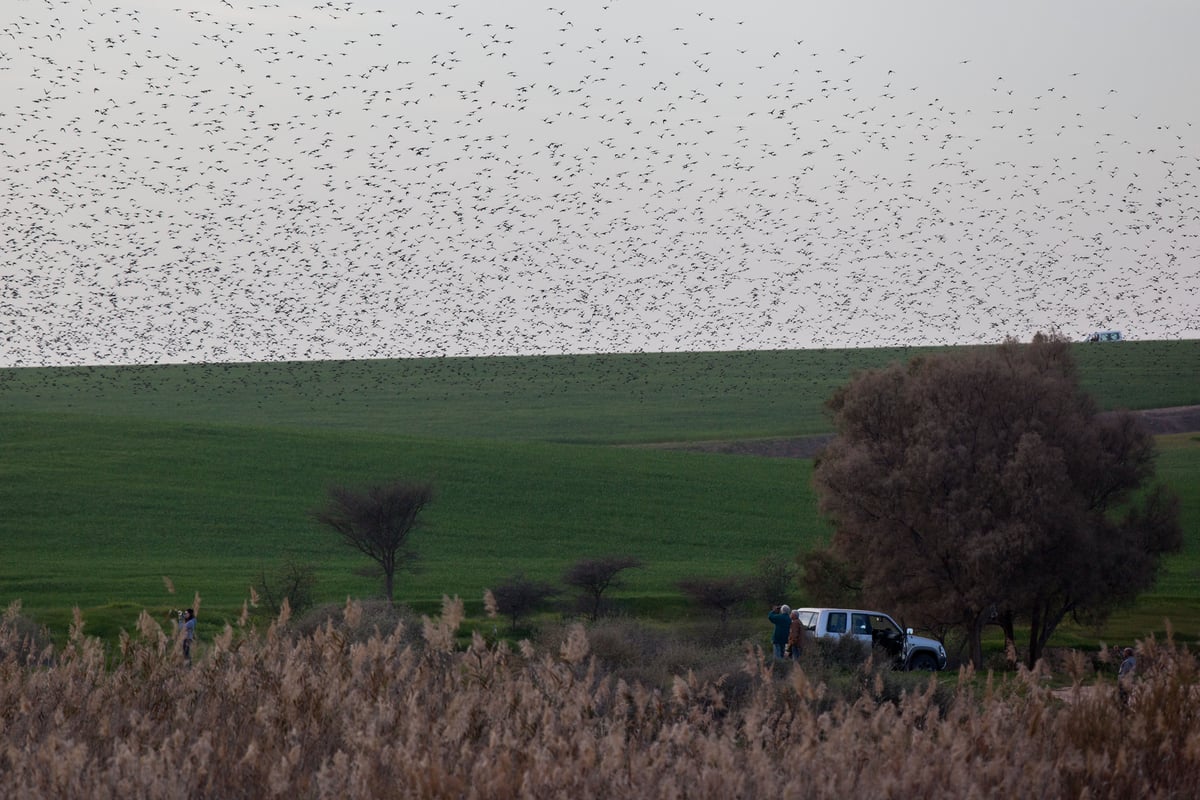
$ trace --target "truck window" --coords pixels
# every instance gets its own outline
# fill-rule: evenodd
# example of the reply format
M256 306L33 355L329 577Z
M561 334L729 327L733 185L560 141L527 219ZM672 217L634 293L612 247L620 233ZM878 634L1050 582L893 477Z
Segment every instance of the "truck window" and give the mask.
M800 610L798 613L799 620L803 626L811 630L815 628L817 612Z
M893 620L886 616L881 614L870 615L870 623L874 631L898 635L902 632Z
M826 631L830 633L845 633L847 629L847 616L846 612L828 612Z
M867 614L863 613L853 613L851 616L851 625L854 633L858 635L864 635L869 636L872 632L872 628Z

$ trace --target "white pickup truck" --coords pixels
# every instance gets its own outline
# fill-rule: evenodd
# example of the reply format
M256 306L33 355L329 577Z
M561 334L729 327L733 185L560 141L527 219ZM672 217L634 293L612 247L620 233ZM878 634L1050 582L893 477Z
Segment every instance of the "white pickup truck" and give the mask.
M852 636L868 647L875 646L881 647L896 659L897 666L904 669L933 671L946 668L947 658L944 647L936 640L914 635L912 629L902 629L889 615L876 611L856 609L802 607L797 609L800 622L817 638L834 638Z

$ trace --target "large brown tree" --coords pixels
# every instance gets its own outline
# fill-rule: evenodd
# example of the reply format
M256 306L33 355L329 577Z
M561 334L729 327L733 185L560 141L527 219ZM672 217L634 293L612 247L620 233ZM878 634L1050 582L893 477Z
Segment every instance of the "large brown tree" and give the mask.
M960 628L965 634L972 664L982 664L982 633L987 624L1001 624L1011 638L1017 623L1028 626L1027 662L1036 663L1055 628L1068 616L1101 620L1117 603L1128 602L1154 582L1162 555L1182 546L1177 498L1153 483L1155 444L1128 412L1100 414L1080 385L1068 341L1039 334L1030 345L1009 341L1000 346L925 357L858 375L828 401L838 434L817 461L813 479L821 509L836 526L825 564L832 557L868 601L932 629ZM819 585L823 576L812 573L805 582ZM808 559L814 569L823 559Z
M338 486L330 488L326 504L313 512L314 519L339 535L343 542L372 559L383 576L385 596L393 604L395 575L399 569L413 566L417 555L409 541L410 534L416 528L420 512L433 500L433 487L430 483L399 480L360 489Z

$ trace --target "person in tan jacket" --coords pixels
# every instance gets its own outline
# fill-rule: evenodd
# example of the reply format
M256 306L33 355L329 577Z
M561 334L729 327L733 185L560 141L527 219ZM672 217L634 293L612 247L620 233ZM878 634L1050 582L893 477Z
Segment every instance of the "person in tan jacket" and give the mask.
M799 661L803 649L804 631L804 627L800 620L798 611L792 611L790 615L791 619L789 630L787 644L790 655L793 661Z

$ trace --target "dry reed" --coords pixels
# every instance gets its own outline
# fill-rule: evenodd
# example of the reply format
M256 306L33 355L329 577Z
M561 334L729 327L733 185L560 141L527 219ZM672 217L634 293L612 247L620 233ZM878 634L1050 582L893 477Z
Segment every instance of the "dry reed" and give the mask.
M12 609L0 625L0 796L30 798L350 797L493 798L589 797L750 798L1193 797L1200 782L1200 737L1197 659L1170 639L1139 643L1140 677L1129 705L1122 705L1110 680L1099 678L1056 694L1037 671L993 682L961 673L950 702L939 702L936 680L888 699L877 674L856 699L830 702L828 688L803 667L780 669L756 647L747 647L741 672L752 685L731 702L721 681L684 672L667 691L614 677L593 654L583 627L570 628L557 650L490 645L477 635L466 649L456 648L454 634L463 618L462 603L447 599L440 618L423 620L418 644L403 622L390 632L356 633L363 609L349 601L341 618L302 635L288 634L282 619L265 631L229 627L198 651L193 667L183 665L175 639L146 614L111 654L77 622L65 647L53 654L26 645Z

